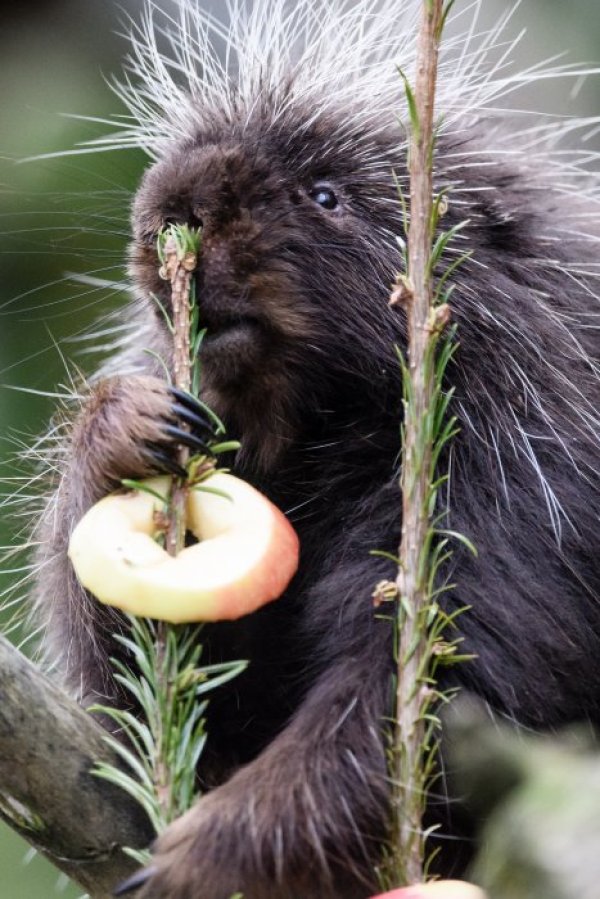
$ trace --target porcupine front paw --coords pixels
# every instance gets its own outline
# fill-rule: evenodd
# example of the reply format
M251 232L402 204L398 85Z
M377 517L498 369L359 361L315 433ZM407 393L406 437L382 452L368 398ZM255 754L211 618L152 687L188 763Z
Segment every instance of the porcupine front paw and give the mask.
M117 486L123 478L140 478L159 473L185 474L177 462L176 453L179 445L184 444L194 453L207 453L215 437L215 426L201 404L190 395L150 376L111 377L99 383L85 405L75 426L73 435L74 465L88 471L99 495Z

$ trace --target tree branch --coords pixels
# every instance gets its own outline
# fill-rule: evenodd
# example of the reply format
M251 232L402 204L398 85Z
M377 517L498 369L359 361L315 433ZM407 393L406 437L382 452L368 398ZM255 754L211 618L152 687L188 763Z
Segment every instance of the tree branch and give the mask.
M88 891L92 899L108 899L114 886L136 868L136 862L122 851L123 846L142 848L148 845L153 836L152 828L141 807L123 791L92 774L93 767L99 760L117 763L104 740L105 731L91 717L42 674L4 638L0 635L0 817L59 868Z
M434 107L439 49L445 9L443 0L422 0L422 13L418 37L416 77L414 94L404 76L410 119L409 173L410 183L410 223L408 231L408 265L401 296L408 320L408 367L403 369L405 393L402 460L402 529L397 580L398 612L396 663L395 725L391 755L392 801L391 853L387 865L392 886L419 883L424 877L425 834L423 819L434 754L430 731L430 704L434 687L432 627L439 618L431 593L431 533L435 492L432 469L436 439L436 378L435 353L438 338L444 326L443 310L434 305L432 251L434 202L433 197Z

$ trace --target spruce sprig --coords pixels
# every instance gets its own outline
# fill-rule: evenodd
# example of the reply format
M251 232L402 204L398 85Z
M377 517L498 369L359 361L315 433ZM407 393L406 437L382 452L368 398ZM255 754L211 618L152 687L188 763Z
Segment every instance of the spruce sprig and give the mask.
M123 788L142 805L157 833L161 833L172 820L187 811L197 798L196 769L206 740L205 715L209 693L241 673L248 663L241 661L201 666L202 645L200 641L202 625L177 625L128 616L129 633L114 635L128 660L112 659L115 679L132 702L133 711L97 705L91 710L107 715L117 726L123 739L105 738L124 765L120 768L104 763L95 768L97 775ZM201 245L201 233L187 226L171 225L160 234L157 247L161 277L171 282L171 309L160 306L173 339L173 360L171 368L175 386L197 397L200 384L199 350L203 337L193 275ZM172 476L170 495L166 499L142 481L123 480L123 487L148 492L162 503L156 538L172 556L184 548L186 498L190 490L218 492L204 482L216 469L218 455L240 448L237 441L218 440L226 434L223 424L208 407L203 407L214 427L215 438L210 444L208 454L192 455L182 443L177 450L177 463L187 472L185 477ZM128 849L129 853L142 863L147 861L149 853Z
M197 798L196 769L206 740L205 715L210 692L233 678L247 667L245 662L201 665L202 645L200 641L202 626L167 626L164 646L160 651L160 668L157 635L158 622L127 615L130 633L115 636L130 660L128 664L116 658L112 660L116 679L135 706L136 712L95 705L92 711L107 715L116 723L125 741L108 736L107 740L124 765L123 769L104 763L96 765L95 774L120 786L143 806L157 834L161 833L172 820L187 811ZM129 853L142 863L148 859L145 853L129 849Z
M391 816L389 836L379 873L383 889L419 883L426 877L433 853L426 857L426 842L433 830L422 827L427 797L438 774L437 762L440 731L439 709L454 693L438 688L439 668L465 661L470 657L460 652L460 639L450 635L463 608L447 613L440 604L441 596L452 587L444 573L452 554L452 540L460 540L470 551L476 551L467 538L443 527L448 510L438 511L440 490L446 486L449 474L437 471L442 457L458 430L456 417L448 413L454 391L445 388L445 375L457 348L455 326L449 326L452 287L447 281L469 254L462 255L435 280L445 252L466 222L442 231L438 226L448 204L447 191L433 192L433 168L436 134L434 107L439 47L443 29L453 0L423 0L414 90L402 72L409 118L409 154L410 204L399 189L400 205L408 239L399 241L404 267L398 277L389 303L405 308L408 327L408 357L398 350L403 385L402 464L402 532L396 581L377 584L374 596L375 604L394 601L394 711L388 735L387 757L391 781Z

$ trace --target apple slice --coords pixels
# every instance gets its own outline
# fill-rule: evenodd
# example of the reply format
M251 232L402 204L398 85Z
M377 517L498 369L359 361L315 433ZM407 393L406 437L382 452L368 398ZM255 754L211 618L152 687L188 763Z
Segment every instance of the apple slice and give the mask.
M200 541L171 557L156 541L156 514L163 510L163 502L143 490L110 494L92 507L75 527L71 537L68 554L80 583L102 602L135 615L176 623L236 619L281 596L298 567L299 543L296 533L281 511L249 484L230 474L217 472L189 492L187 503L187 527ZM170 486L170 477L147 479L145 484L162 497L167 497ZM221 492L224 496L202 491L202 486Z

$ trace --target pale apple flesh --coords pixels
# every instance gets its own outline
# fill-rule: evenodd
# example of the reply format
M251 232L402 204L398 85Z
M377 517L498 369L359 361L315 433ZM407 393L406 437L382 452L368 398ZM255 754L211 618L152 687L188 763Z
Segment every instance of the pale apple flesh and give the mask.
M188 493L186 526L200 541L182 550L177 556L169 556L156 540L156 514L164 510L164 502L144 490L108 495L89 510L74 529L69 546L69 556L79 581L101 602L135 615L176 623L236 619L279 597L284 591L298 566L299 546L297 534L282 512L252 486L230 474L217 472ZM148 479L144 484L162 497L168 496L170 477ZM222 492L225 496L203 491L203 487Z

